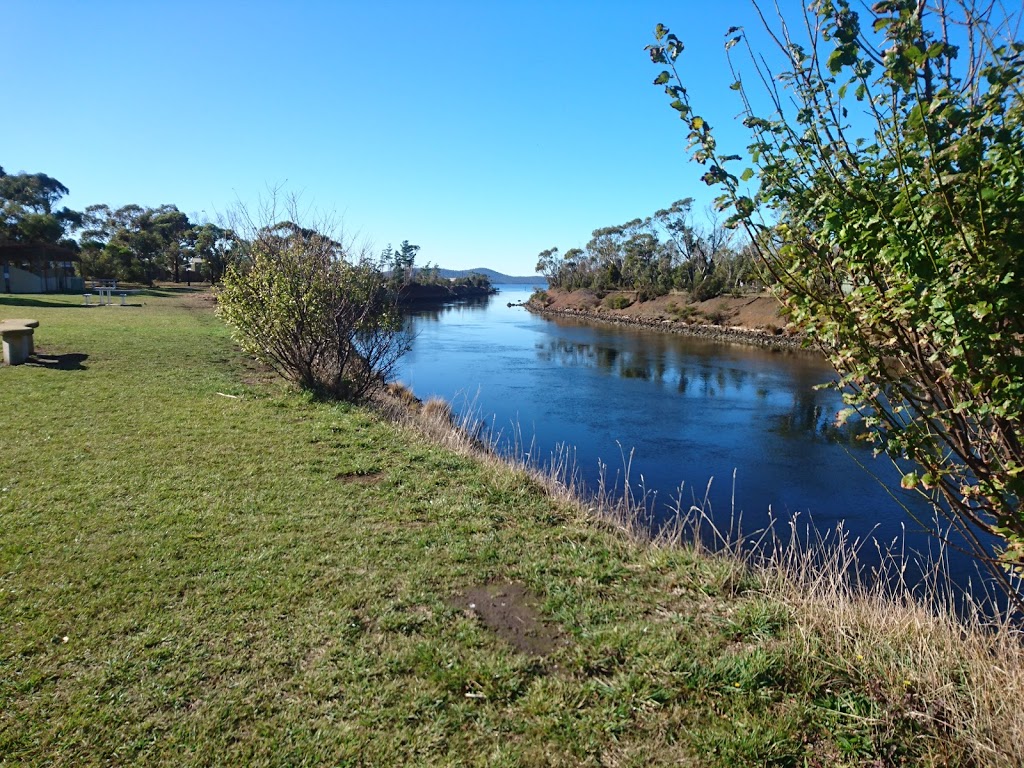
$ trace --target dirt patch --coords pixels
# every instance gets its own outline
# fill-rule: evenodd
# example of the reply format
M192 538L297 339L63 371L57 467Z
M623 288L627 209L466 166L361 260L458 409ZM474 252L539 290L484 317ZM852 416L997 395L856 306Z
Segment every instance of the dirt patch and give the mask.
M377 471L368 472L354 471L356 472L340 473L335 476L335 480L344 483L369 485L377 483L383 476L383 472Z
M500 583L469 588L451 601L454 606L474 616L497 635L521 652L533 656L546 656L567 642L557 627L545 621L534 607L537 601L523 585L514 583Z
M210 288L191 288L180 287L172 289L165 289L178 297L180 306L188 310L213 310L216 306L216 297Z

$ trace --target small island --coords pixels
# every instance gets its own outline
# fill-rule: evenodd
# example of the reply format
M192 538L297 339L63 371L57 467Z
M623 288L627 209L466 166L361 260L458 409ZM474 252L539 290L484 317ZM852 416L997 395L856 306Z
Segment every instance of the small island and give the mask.
M400 287L398 297L400 304L409 304L425 302L443 302L495 295L497 291L486 276L476 275L460 278L432 278L419 273L415 278Z
M421 303L437 303L489 296L497 293L489 277L481 272L458 273L441 268L428 262L422 267L417 267L415 261L420 247L404 239L396 250L390 244L380 253L380 267L386 274L400 305L407 305Z

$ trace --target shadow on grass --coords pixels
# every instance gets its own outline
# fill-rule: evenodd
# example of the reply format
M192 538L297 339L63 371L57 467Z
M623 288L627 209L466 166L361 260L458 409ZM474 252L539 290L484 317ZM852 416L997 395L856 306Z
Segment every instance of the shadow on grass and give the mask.
M33 356L28 359L25 364L40 367L57 370L71 371L78 370L86 370L86 366L82 364L89 356L83 353L71 353L59 355L53 355L42 352L36 352Z
M200 293L209 291L211 286L197 283L196 285L190 286L183 285L177 286L173 286L163 285L158 287L141 289L139 293L152 296L167 297Z
M86 308L85 303L71 304L59 299L33 298L26 298L19 296L0 296L0 307L8 306L56 308ZM70 294L61 294L62 297Z

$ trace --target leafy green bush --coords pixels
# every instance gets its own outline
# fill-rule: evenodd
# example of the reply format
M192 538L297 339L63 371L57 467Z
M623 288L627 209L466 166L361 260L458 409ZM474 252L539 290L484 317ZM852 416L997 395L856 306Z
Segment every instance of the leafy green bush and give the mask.
M632 299L625 295L617 294L618 295L608 296L604 301L605 306L614 310L619 310L627 308L634 303Z
M380 267L364 259L351 263L341 244L314 230L304 229L290 221L259 229L251 246L249 266L228 268L218 292L218 314L234 328L234 335L242 348L297 385L323 398L361 401L383 387L409 343L395 295Z
M674 301L670 301L666 306L667 311L676 318L685 320L691 318L697 311L695 307L691 304L680 304Z
M725 325L729 317L723 308L716 308L702 313L701 313L708 324L720 326Z
M782 72L767 71L766 52L747 49L742 26L731 28L725 47L751 52L757 94L740 78L735 83L751 134L749 167L732 171L743 156L720 150L709 122L695 112L675 64L684 45L661 24L649 49L653 61L668 68L657 77L688 130L693 159L707 168L703 181L720 189L719 206L731 210L731 222L745 227L758 257L780 287L793 324L817 342L838 371L849 414L861 413L872 437L904 473L904 487L922 491L974 547L976 556L995 567L982 540L987 533L1003 538L1002 564L1024 570L1024 292L1020 287L1024 268L1024 88L1024 43L1006 37L1019 29L1020 6L993 4L981 13L971 0L932 4L909 0L884 0L855 11L846 0L815 0L796 24L780 17L771 32ZM1003 584L1023 608L1024 599L1004 577Z
M527 303L534 304L538 304L542 306L548 305L551 301L548 293L543 290L536 290L531 295Z
M725 290L725 282L722 276L717 273L712 273L706 276L698 277L695 281L691 292L691 296L694 301L703 301L717 297L723 294Z

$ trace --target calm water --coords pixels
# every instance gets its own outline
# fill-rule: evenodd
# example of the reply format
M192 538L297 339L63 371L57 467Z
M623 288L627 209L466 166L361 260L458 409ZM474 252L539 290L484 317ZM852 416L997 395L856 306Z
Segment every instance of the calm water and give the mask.
M741 514L745 532L765 526L771 513L785 519L796 513L822 531L841 521L853 535L872 535L886 544L906 529L908 546L925 552L936 545L900 507L893 494L927 520L930 512L914 494L899 490L899 476L885 457L878 459L848 431L831 426L841 403L835 391L814 389L832 377L826 363L808 353L771 351L742 345L713 343L670 334L541 318L506 303L525 300L533 290L526 286L499 286L500 294L482 302L416 310L410 318L417 337L398 377L424 399L435 394L451 401L457 411L473 410L509 442L517 435L542 464L563 446L573 446L580 475L594 488L602 462L613 480L632 452L631 483L654 492L663 516L667 505L680 496L687 503L708 493L715 518L727 521L732 513ZM951 569L959 582L979 576L968 560L954 557Z

